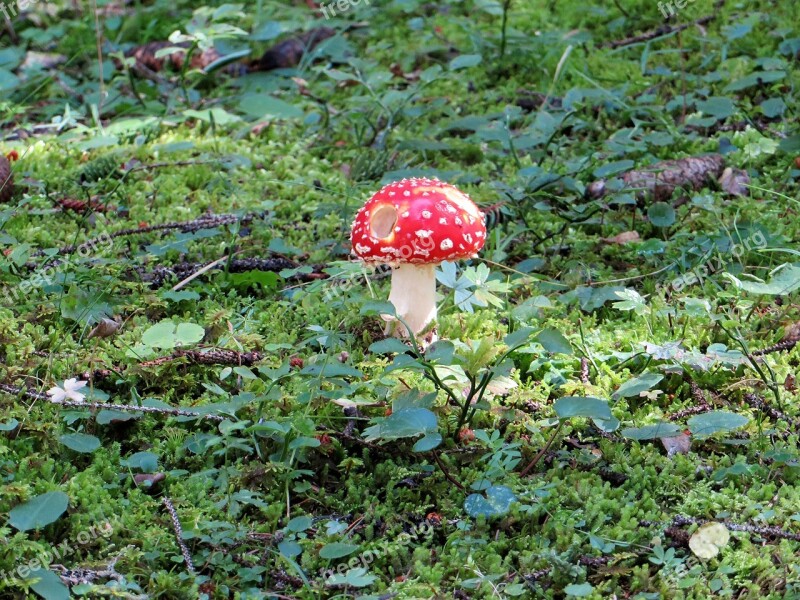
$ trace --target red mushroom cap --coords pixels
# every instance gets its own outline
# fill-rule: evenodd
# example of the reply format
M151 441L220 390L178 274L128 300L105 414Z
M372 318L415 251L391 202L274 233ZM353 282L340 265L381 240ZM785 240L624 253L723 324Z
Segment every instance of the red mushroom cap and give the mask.
M421 264L475 257L484 244L486 233L484 216L468 196L453 186L435 179L413 178L388 184L370 198L357 214L352 227L351 238L353 252L364 261L394 264L407 262Z

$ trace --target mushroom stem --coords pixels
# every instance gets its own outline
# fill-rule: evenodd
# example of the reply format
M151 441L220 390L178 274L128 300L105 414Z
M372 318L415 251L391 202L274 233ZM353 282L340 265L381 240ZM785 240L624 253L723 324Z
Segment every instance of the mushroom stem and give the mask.
M396 337L410 337L411 334L415 336L437 317L436 302L436 291L435 264L418 264L406 263L393 268L389 300L394 306L397 314L411 329L410 335L406 328L400 323L389 323L387 334L391 329Z

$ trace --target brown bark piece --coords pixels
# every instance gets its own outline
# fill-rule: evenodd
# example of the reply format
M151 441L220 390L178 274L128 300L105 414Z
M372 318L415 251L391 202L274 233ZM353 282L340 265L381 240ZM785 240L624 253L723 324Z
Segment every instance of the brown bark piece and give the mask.
M14 181L12 168L6 156L0 155L0 203L8 202L12 197L14 189Z
M702 189L709 181L718 179L724 170L724 158L718 154L710 155L663 161L654 164L644 169L636 169L625 172L621 177L627 190L635 191L638 199L643 199L647 196L652 196L654 201L662 201L669 200L676 188ZM592 198L600 198L607 193L605 180L598 180L589 185L587 189L588 196Z

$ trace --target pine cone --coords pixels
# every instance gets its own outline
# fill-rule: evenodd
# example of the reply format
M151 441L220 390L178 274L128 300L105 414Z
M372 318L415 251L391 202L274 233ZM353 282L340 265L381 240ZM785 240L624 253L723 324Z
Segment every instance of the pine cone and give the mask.
M0 203L4 203L10 201L12 197L14 189L13 171L9 162L5 156L0 155Z

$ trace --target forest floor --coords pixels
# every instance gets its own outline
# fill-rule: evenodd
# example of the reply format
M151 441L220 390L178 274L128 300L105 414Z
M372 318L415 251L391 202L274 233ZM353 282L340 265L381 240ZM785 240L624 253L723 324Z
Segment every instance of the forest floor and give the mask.
M800 6L792 2L589 3L476 0L342 1L316 10L313 3L264 1L242 5L155 0L147 2L98 2L94 12L57 1L14 12L0 35L0 149L13 173L1 196L0 421L0 595L5 598L562 598L800 598L800 403L795 380L800 332L799 97ZM488 237L479 258L438 268L438 342L426 349L383 338L380 313L388 309L389 277L351 259L349 233L355 211L385 183L423 175L456 184L487 213Z

